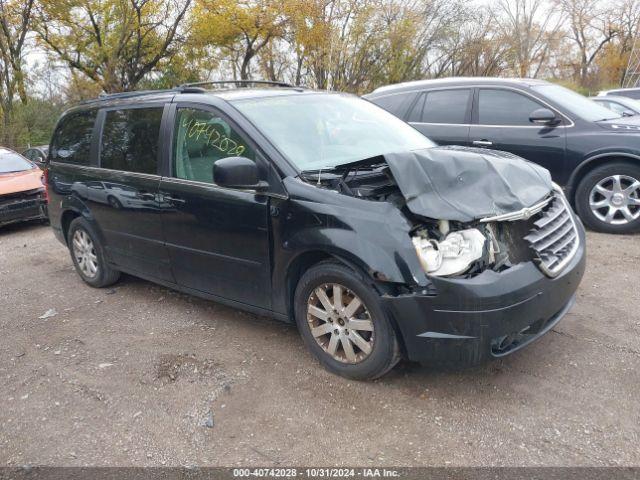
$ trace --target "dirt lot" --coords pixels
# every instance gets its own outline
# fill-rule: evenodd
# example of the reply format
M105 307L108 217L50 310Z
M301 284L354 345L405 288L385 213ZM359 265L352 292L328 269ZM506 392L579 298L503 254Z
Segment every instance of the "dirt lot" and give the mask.
M375 383L359 383L338 378L322 370L305 350L294 328L175 292L128 276L112 289L96 290L84 285L74 272L67 250L55 240L50 229L36 224L0 229L0 465L44 464L49 465L362 465L640 465L640 292L640 238L588 234L588 268L575 308L553 331L522 352L476 369L459 372L440 372L410 364L400 365L392 373ZM40 319L52 308L57 314Z

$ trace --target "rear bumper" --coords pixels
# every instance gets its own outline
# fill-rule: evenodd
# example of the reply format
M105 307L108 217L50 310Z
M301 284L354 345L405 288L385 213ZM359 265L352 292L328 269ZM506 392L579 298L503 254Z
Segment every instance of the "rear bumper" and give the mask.
M395 319L402 335L407 355L411 360L431 365L446 366L472 366L492 358L505 356L518 350L540 337L558 323L573 305L575 294L585 270L585 245L584 230L580 224L580 248L565 270L555 278L546 277L532 262L522 263L500 273L487 271L471 279L432 278L438 295L414 294L383 298L384 307Z

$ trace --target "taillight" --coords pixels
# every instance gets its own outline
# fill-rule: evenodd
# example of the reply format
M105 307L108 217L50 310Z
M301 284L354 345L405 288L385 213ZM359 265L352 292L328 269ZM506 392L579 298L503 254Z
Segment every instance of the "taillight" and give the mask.
M44 169L44 174L43 172L42 180L41 178L44 188L44 198L47 203L49 202L48 185L48 167Z

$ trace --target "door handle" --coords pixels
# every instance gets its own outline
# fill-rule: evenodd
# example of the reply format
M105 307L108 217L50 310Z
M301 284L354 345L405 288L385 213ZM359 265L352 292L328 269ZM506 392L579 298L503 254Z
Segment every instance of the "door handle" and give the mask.
M481 140L476 140L471 143L475 146L486 147L488 147L493 146L493 142L492 142L485 139Z
M155 199L155 195L153 193L147 192L140 192L140 198L143 200L153 200Z

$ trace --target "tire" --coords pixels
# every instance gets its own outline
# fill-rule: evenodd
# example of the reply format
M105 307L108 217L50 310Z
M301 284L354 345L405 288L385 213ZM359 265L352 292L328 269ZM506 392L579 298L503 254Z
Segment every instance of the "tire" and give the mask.
M623 162L614 162L600 166L587 173L577 186L575 197L576 210L585 225L592 230L607 233L625 234L640 231L640 165ZM609 217L612 212L614 217Z
M371 380L382 376L394 367L401 358L399 344L392 324L382 308L379 295L367 281L364 275L336 262L322 262L309 269L300 279L296 288L294 299L294 307L295 319L302 338L307 347L323 366L332 373L354 380ZM337 294L341 293L339 305L345 306L343 314L329 309L336 304L334 300ZM321 312L332 312L324 320L317 316ZM333 285L341 285L341 290L335 290ZM313 308L314 314L309 313L309 303ZM318 294L318 290L325 292L324 297ZM356 309L357 303L356 297L361 305ZM313 336L312 327L318 336ZM325 309L326 301L330 304Z
M71 222L67 236L69 249L76 271L85 283L93 287L100 288L111 285L117 281L120 276L120 272L110 267L107 262L103 247L90 224L83 217L78 217ZM92 273L90 265L95 265L95 272Z
M110 196L107 197L107 200L110 206L116 209L122 209L123 206L121 202L115 197L110 195Z

